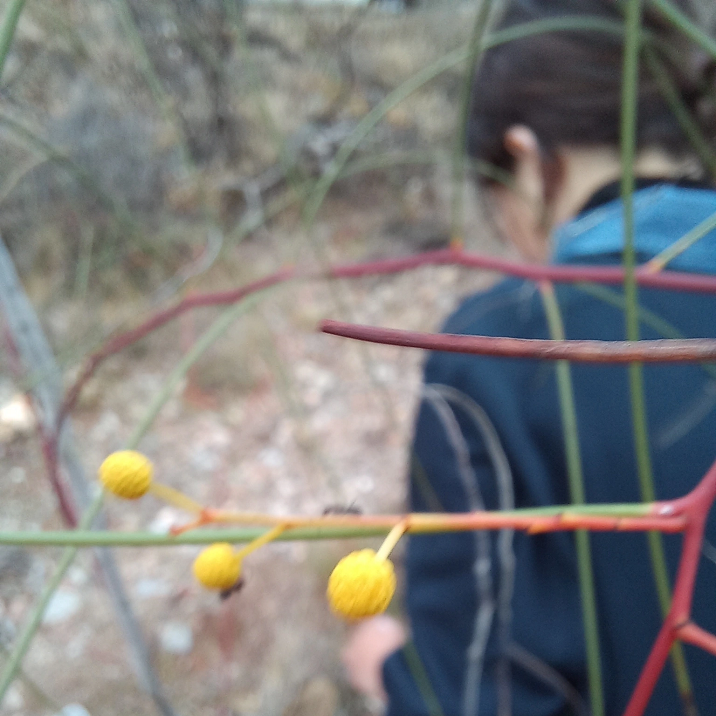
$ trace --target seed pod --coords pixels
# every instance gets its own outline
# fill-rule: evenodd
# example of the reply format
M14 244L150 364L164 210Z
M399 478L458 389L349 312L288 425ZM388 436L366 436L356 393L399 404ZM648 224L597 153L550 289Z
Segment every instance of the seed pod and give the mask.
M396 587L396 579L392 562L378 557L372 548L353 552L339 561L329 578L327 596L332 610L339 615L353 619L368 617L384 612L390 602Z
M239 580L241 572L241 558L235 554L231 545L227 543L216 543L204 549L193 562L193 573L197 580L206 588L221 591L225 591L233 588Z
M124 450L112 453L104 460L99 469L99 478L106 489L119 497L131 500L141 498L149 489L152 481L153 471L153 465L146 456L139 452L131 450Z

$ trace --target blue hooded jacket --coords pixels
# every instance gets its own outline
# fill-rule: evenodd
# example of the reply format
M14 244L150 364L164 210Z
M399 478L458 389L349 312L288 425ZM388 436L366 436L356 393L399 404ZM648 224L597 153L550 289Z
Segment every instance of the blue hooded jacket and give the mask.
M388 716L476 715L552 716L588 713L586 658L573 533L529 535L504 531L410 537L406 560L406 607L412 630L412 642L385 661L384 679L390 699ZM411 506L414 511L493 509L570 503L554 363L434 352L426 362L424 394L416 425L410 487ZM662 622L644 533L591 533L590 537L595 578L606 716L620 716L626 705ZM675 499L693 488L716 458L716 365L645 365L644 375L652 460L657 499ZM627 366L571 364L587 503L639 502L640 496L634 452ZM445 332L526 338L550 338L539 292L532 283L508 278L487 292L468 298L444 326ZM639 263L648 260L716 212L716 191L660 184L635 193L635 246ZM716 295L643 289L639 290L641 338L716 337ZM583 213L555 233L554 263L613 264L622 261L622 203L614 200ZM625 334L621 290L560 285L556 289L568 339L624 340ZM716 550L707 543L700 563L693 608L694 622L716 633ZM686 645L685 652L700 715L716 715L716 658ZM668 269L716 274L716 229L674 258ZM668 662L647 710L648 716L674 716L684 712ZM680 553L681 537L664 537L668 567L673 581ZM716 509L706 529L709 542L716 545Z

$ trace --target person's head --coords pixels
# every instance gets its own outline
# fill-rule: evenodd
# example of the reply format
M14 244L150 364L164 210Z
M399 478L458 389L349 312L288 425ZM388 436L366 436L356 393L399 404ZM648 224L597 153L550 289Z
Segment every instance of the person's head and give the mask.
M571 218L594 190L620 176L619 147L623 49L623 38L618 34L592 30L539 34L499 45L486 52L474 80L468 130L468 154L473 158L496 166L512 175L513 190L491 181L490 187L504 231L526 258L540 262L548 256L548 233L555 224ZM637 143L639 154L635 171L642 176L672 177L700 171L692 147L659 88L653 74L642 57L639 82ZM642 26L659 42L652 45L683 101L710 141L716 138L716 121L708 116L710 83L713 87L713 66L700 59L682 35L671 29L658 15L646 10ZM496 30L528 22L567 15L582 15L622 21L619 0L510 0ZM688 0L673 0L681 9L689 12Z

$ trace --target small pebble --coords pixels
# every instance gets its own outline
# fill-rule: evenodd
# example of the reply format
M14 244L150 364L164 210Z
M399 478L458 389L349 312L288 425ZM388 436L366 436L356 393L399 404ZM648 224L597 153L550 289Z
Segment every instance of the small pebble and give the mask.
M10 710L18 710L24 708L25 702L19 686L14 684L9 687L2 704Z
M67 621L78 612L81 606L81 598L76 592L64 589L60 589L52 597L43 616L42 623L46 625L52 625L61 623Z
M134 595L139 599L143 599L168 596L172 590L170 583L164 580L153 578L143 578L138 580L134 587Z
M61 711L56 713L54 716L91 716L89 712L80 704L73 703L65 706Z
M171 507L164 507L159 510L154 518L148 526L148 530L154 534L168 534L172 527L185 521L183 514Z
M162 626L159 637L161 648L166 652L171 654L182 655L190 653L193 647L193 636L191 628L187 624L180 622L169 622Z

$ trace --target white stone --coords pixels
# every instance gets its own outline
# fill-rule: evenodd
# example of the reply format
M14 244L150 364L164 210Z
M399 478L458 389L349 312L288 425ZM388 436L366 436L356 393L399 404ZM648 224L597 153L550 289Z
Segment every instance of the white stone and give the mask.
M77 592L64 589L59 589L52 597L42 618L42 623L46 625L52 625L61 623L67 621L78 612L81 606L81 597Z
M172 592L172 587L167 581L154 578L142 578L135 583L134 593L137 598L142 599L167 596Z
M18 393L0 406L0 439L8 441L19 435L25 435L31 433L35 426L36 422L34 413L27 400L23 394Z
M180 524L187 519L176 509L167 506L160 509L155 516L149 525L148 530L155 534L168 534L173 526Z
M83 568L75 564L68 572L68 578L71 583L76 586L83 586L87 584L89 580L89 576L84 568Z
M8 477L11 482L15 484L20 484L25 482L26 477L26 473L25 469L21 467L15 466L8 471Z
M18 710L23 708L25 704L24 699L19 686L17 684L13 684L8 690L3 701L4 706L10 710Z
M54 716L91 716L89 712L81 705L76 703L72 703L65 706L61 711L56 713Z
M191 628L186 624L182 622L168 622L162 626L159 637L161 647L165 652L178 655L184 655L190 653L193 647L193 634Z
M266 467L276 469L282 467L285 461L282 453L278 448L268 447L262 450L258 455L258 461Z
M119 416L114 411L108 410L101 414L99 418L95 423L91 431L92 439L98 442L104 442L115 436L121 432L122 425Z

